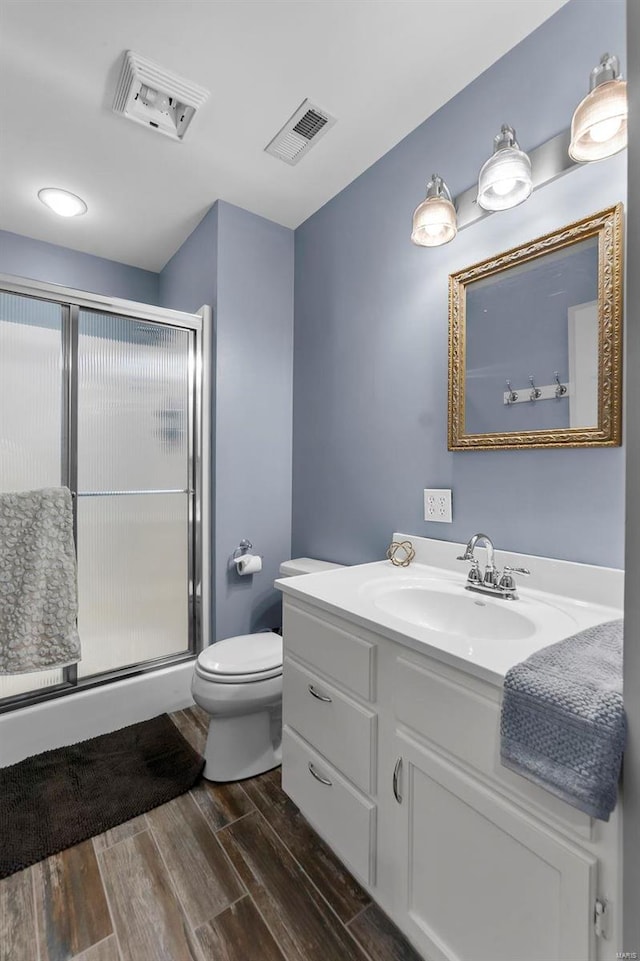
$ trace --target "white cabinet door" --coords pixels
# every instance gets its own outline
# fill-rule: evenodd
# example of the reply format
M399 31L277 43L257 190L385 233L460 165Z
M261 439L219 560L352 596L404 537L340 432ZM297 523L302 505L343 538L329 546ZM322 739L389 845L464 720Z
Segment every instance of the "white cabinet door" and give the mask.
M397 786L401 801L395 807L398 848L397 923L431 961L591 961L595 956L592 914L595 894L596 860L549 831L446 760L398 730L395 740L398 758L402 758Z

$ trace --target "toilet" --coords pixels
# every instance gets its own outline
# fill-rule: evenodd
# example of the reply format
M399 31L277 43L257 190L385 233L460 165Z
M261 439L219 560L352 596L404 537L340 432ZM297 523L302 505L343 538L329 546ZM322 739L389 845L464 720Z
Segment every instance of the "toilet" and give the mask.
M257 775L280 765L282 730L282 681L283 659L282 637L270 631L226 638L207 647L197 658L192 681L192 695L195 703L211 716L205 750L204 778L218 782L234 781ZM294 576L325 571L341 567L341 565L305 557L284 562L280 567L280 576Z

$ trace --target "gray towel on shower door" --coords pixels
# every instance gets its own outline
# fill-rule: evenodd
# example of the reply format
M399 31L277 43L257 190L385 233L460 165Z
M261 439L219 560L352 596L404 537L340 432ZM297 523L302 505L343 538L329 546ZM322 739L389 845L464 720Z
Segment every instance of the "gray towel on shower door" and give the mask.
M35 491L0 493L0 674L17 674L59 668L75 663L80 660L80 643L76 626L77 610L77 575L71 494L67 488L48 488Z

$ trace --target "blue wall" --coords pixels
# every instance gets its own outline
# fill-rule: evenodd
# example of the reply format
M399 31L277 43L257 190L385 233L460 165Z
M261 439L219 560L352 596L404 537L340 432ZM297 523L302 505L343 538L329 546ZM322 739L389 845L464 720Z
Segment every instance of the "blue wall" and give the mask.
M205 303L213 305L215 330L214 451L215 475L214 508L214 618L216 639L280 624L279 594L272 588L281 560L291 557L292 391L293 335L293 232L229 204L218 202L164 269L159 280L163 306L193 311ZM251 539L256 552L264 555L263 572L252 577L239 578L229 558L242 537Z
M216 302L217 278L218 222L218 205L215 204L165 266L159 276L159 302L163 307L195 313L204 305L214 306Z
M294 421L293 552L353 563L381 558L394 529L463 542L475 531L487 530L499 548L622 567L624 528L624 450L612 449L447 452L447 275L626 198L626 154L576 171L536 192L525 205L494 215L462 231L451 245L434 249L418 249L409 242L412 211L423 196L431 171L440 172L455 195L473 184L503 121L515 126L522 149L531 149L567 127L575 106L588 90L588 74L605 49L625 55L624 3L615 0L573 1L471 84L296 231ZM422 490L426 487L452 487L454 523L446 526L423 521Z
M132 300L153 305L159 304L159 277L156 273L5 231L0 231L0 273L23 277L46 283L52 283L98 294Z
M281 562L291 556L292 425L294 232L227 203L219 202L216 406L216 576L216 638L281 624L280 594L272 588ZM242 578L228 568L230 554L244 536L252 541L256 552L264 555L262 573Z

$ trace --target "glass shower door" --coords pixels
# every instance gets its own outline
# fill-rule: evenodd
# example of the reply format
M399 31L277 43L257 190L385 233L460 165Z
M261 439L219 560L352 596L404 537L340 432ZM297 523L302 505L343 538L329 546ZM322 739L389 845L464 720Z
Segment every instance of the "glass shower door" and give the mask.
M62 341L63 325L69 312L56 303L0 292L0 491L22 491L59 486L62 482L63 385ZM61 669L0 677L0 699L12 697L62 684L65 678Z
M194 627L193 593L193 389L195 338L191 330L80 309L78 320L77 365L77 532L79 591L79 630L83 651L77 678L85 678L189 652L193 645Z

